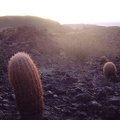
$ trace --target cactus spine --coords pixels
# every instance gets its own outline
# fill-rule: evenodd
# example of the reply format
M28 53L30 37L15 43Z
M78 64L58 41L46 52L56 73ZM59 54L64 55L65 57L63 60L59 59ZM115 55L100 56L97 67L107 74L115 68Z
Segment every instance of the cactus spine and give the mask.
M12 86L16 97L16 101L18 106L18 108L20 112L22 120L28 119L31 120L40 120L42 119L43 107L43 91L41 82L39 74L36 66L33 61L28 54L27 54L23 52L20 52L16 54L9 60L8 67L8 77L9 81Z

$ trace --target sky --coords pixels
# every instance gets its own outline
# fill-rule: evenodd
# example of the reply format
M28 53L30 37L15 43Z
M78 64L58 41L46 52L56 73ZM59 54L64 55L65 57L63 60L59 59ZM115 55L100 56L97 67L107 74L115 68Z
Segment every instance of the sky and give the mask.
M120 22L120 0L0 0L0 16L20 15L24 16L25 15L37 16L40 17L50 19L57 21L62 24L68 24L73 23L71 24L78 23L87 23L106 22Z

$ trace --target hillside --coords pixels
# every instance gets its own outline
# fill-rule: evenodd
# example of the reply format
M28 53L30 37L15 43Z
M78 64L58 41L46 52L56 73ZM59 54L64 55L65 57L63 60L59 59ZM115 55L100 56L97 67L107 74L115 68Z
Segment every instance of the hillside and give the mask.
M35 27L32 27L25 26L21 27L15 28L10 28L6 29L1 32L0 33L0 55L1 57L0 62L3 63L5 63L5 66L2 66L6 68L8 59L13 55L18 52L20 51L24 51L30 54L38 55L40 56L50 54L48 55L53 55L59 53L59 51L58 47L53 41L54 38L52 34L51 34L45 29L39 29ZM2 69L4 70L3 67ZM2 64L0 65L1 66Z
M29 16L2 16L4 17L0 17L0 29L12 27L28 26L34 26L40 28L45 28L52 32L55 31L53 32L57 31L55 32L59 31L70 30L68 27L65 28L57 22L49 19L39 18L41 17Z
M50 32L45 28L40 28L33 26L22 26L17 27L12 27L6 28L1 30L0 35L0 99L0 120L20 120L20 114L18 110L14 93L8 81L7 68L8 62L11 56L18 52L22 52L23 51L29 54L36 64L41 78L44 90L44 96L45 108L43 114L43 120L120 120L120 27L110 27L92 26L86 25L84 30L80 29L70 31L62 32ZM117 76L109 80L105 78L102 68L104 64L99 60L104 54L109 61L114 62L117 68ZM64 31L65 27L63 25L62 30Z
M103 23L105 22L101 23L95 23L91 24L93 23L89 24L63 24L64 26L68 26L74 29L81 29L85 27L90 27L95 28L96 26L96 28L100 27L98 28L103 27L118 27L116 26L120 27L120 22L112 22L114 23L110 22Z
M73 29L77 30L81 30L85 28L93 28L91 29L96 28L101 28L102 26L93 25L87 24L63 24L64 26L68 26L72 28Z
M109 56L115 56L116 54L120 54L119 47L120 49L120 27L107 27L92 25L86 25L80 24L82 25L67 25L70 27L75 30L73 32L69 32L65 34L62 34L56 35L56 40L61 47L69 54L69 53L74 55L75 56L80 58L80 59L85 57L84 55L90 56L91 55L97 57L104 55Z

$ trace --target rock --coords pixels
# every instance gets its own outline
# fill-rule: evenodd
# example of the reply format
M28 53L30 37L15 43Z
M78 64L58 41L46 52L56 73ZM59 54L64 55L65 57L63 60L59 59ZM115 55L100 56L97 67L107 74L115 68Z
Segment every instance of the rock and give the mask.
M62 76L64 76L66 73L67 72L55 71L54 70L55 75Z
M49 91L46 92L44 96L48 98L49 98L53 97L53 92L49 90Z
M1 100L4 102L2 103L8 103L10 102L6 99Z
M112 106L108 106L106 113L106 119L110 119L111 120L115 119L118 120L120 117L120 112L119 114L116 108L117 107Z
M43 120L48 120L50 119L46 116L43 116Z
M107 93L105 89L100 89L102 90L98 90L96 94L97 98L100 100L106 99L107 95Z
M53 96L54 98L58 98L58 97L55 93Z
M111 87L106 86L105 89L108 95L113 95L114 93L114 89Z
M72 102L71 107L75 107L78 108L79 104L73 103Z
M59 107L55 106L54 105L54 109L59 111L61 109Z
M43 118L43 120L49 120L49 117L51 113L49 112L51 111L44 111Z
M119 97L120 93L116 91L115 94L117 97L118 95Z
M78 93L83 93L83 91L79 88L75 88L75 91Z
M0 101L3 100L3 97L0 96Z
M89 107L90 111L93 111L98 110L96 111L101 110L99 109L103 106L101 104L94 100L95 101L91 101L88 105L88 109Z
M114 105L119 106L120 106L120 97L118 96L113 96L109 98L108 101L109 102Z
M67 116L68 116L72 113L66 108L64 108L60 111L63 113Z
M71 99L70 98L65 96L65 97L62 98L63 101L67 103L70 103Z
M66 94L66 91L61 89L56 89L55 91L57 95L61 95Z
M0 105L1 108L3 106L1 102Z
M13 101L15 100L15 95L13 94L12 93L9 97L10 100Z
M79 94L74 90L76 89L71 89L67 91L67 94L72 95L74 95L72 96Z
M81 120L85 120L86 116L87 118L87 113L85 112L79 112L78 110L76 117L77 115L77 119Z
M68 74L66 74L64 81L65 84L71 84L77 82L78 79L73 75L71 76Z
M46 84L48 85L44 86L44 88L46 91L51 90L53 89L51 88L53 88L51 84Z
M85 93L81 94L78 94L76 97L76 101L79 102L86 102L84 103L91 101L92 97L89 93Z
M87 111L88 109L88 105L84 104L80 104L77 109L80 111Z
M6 103L7 104L3 104L3 108L4 106L6 109L10 109L8 108L11 107L10 105Z

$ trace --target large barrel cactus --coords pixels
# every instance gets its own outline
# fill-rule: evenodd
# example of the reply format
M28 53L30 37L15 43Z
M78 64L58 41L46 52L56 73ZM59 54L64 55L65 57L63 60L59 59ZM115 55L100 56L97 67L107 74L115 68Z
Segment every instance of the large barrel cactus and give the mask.
M43 99L43 91L41 82L37 67L36 66L33 61L28 54L27 54L23 52L20 52L11 57L10 61L9 59L8 68L8 77L9 81L13 88L14 93L15 93L17 105L20 112L20 113L22 120L40 120L42 119L43 107L44 106Z

